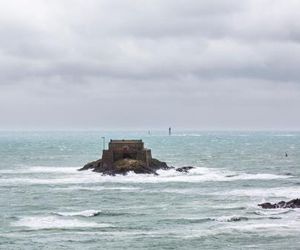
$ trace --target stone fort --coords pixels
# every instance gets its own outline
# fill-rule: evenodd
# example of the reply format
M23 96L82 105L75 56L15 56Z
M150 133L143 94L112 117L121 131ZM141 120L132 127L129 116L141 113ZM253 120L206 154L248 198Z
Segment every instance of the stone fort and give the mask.
M110 140L108 149L107 150L103 150L102 161L102 165L105 167L109 167L113 166L113 163L120 160L125 159L132 159L142 161L148 167L150 166L152 158L151 151L152 150L144 148L144 144L142 140Z

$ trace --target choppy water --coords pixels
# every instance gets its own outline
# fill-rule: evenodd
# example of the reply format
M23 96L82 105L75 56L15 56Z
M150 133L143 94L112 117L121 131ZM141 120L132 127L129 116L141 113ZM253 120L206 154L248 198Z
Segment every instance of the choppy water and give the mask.
M258 203L266 201L272 202L300 197L300 133L290 132L182 132L170 137L158 132L154 133L150 136L143 132L136 133L128 132L117 133L99 132L6 132L2 131L0 137L0 249L7 249L300 249L300 209L288 209L264 210L257 207ZM100 158L102 147L101 136L108 138L132 138L143 139L147 147L152 149L153 156L175 166L193 165L197 167L188 174L171 171L161 171L160 176L134 175L111 177L89 172L78 172L77 169L89 161Z

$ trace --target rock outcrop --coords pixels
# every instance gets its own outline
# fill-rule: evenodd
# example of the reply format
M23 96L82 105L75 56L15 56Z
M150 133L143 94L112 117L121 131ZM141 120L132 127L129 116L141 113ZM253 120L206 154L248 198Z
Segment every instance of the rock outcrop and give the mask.
M186 173L190 172L188 171L192 169L195 167L189 166L186 166L178 168L177 167L176 171Z
M187 166L176 168L169 166L164 162L158 160L153 157L148 167L143 161L131 159L122 159L114 162L112 166L104 166L102 160L102 159L97 160L86 164L86 165L79 169L79 171L87 170L91 170L94 172L102 173L104 175L112 175L110 176L119 175L125 175L129 172L133 172L137 174L149 174L158 175L156 170L168 170L173 169L179 172L186 173L195 167Z
M166 163L153 158L151 160L148 167L143 161L139 160L125 158L114 162L112 166L104 166L102 159L100 159L96 161L91 162L87 164L78 171L86 170L90 170L89 169L95 172L101 173L104 175L116 175L118 174L125 175L129 172L133 172L137 174L151 174L158 175L156 171L161 169L163 170L167 170L172 168L173 167L169 167Z
M264 209L268 209L285 208L300 208L300 199L294 199L287 202L283 201L282 201L273 204L268 202L266 203L258 204L258 206L262 207Z

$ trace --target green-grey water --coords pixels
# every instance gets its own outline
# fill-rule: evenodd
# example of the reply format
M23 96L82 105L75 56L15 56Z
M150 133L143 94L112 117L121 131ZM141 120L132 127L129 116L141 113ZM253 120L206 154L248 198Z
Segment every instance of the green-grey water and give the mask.
M60 131L47 131L15 132L1 131L0 139L0 249L299 249L300 237L300 209L290 209L263 210L256 205L265 201L276 202L300 197L300 133L292 132L178 132L170 137L162 132L152 132L151 136L144 132ZM77 169L86 163L101 157L103 135L107 139L130 138L143 139L146 147L151 148L153 156L173 166L184 166L191 165L197 167L188 174L172 171L159 171L160 176L130 174L126 176L109 177L87 171L78 173Z

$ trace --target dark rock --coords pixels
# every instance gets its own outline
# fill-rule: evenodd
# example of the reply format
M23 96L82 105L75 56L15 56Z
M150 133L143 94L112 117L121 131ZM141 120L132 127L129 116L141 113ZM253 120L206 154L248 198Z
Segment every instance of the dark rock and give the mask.
M266 203L258 204L258 206L260 206L265 209L271 209L276 208L275 204L272 204L268 202Z
M102 159L99 159L99 160L88 163L78 170L79 171L81 171L91 169L95 170L96 169L102 164Z
M226 175L227 178L230 178L238 176L238 174L234 174L230 175Z
M263 209L267 209L284 208L300 208L300 199L294 199L287 202L283 201L281 201L277 203L272 204L268 202L266 203L258 204L259 207L260 205Z
M164 170L168 170L172 168L173 167L169 167L166 163L167 162L163 162L158 160L154 158L152 158L150 164L151 168L157 170L161 169Z
M176 171L181 172L188 173L189 171L190 170L194 168L195 167L189 166L186 166L178 168L177 167Z
M91 162L87 164L78 171L89 170L91 170L95 172L101 173L104 175L111 175L113 176L118 174L121 175L125 175L129 172L133 172L137 174L150 174L159 175L155 172L160 169L165 170L167 170L172 168L173 167L169 167L166 163L153 158L152 158L150 163L148 167L143 161L132 159L125 158L120 160L113 163L113 166L104 166L101 159Z
M131 171L138 174L156 174L155 169L150 167L151 166L147 167L146 165L143 161L131 159L124 159L114 162L114 168L115 174L122 174L124 175Z
M133 172L137 174L151 174L158 175L157 172L159 170L166 170L175 169L177 172L187 173L195 167L190 166L186 166L178 168L176 168L169 166L164 162L158 160L154 158L152 158L150 163L148 167L143 161L132 159L125 158L121 160L114 162L113 166L103 166L102 158L101 159L88 163L83 167L78 170L80 171L87 170L91 170L94 172L102 173L104 175L112 175L110 176L119 175L126 175L129 171Z
M288 201L285 205L286 207L293 208L300 208L300 199L293 199L295 200Z

